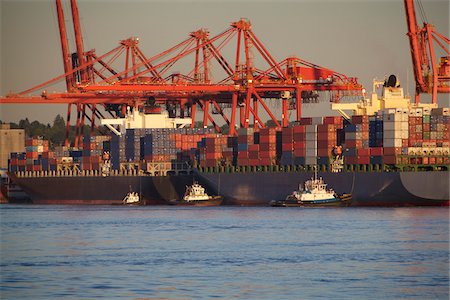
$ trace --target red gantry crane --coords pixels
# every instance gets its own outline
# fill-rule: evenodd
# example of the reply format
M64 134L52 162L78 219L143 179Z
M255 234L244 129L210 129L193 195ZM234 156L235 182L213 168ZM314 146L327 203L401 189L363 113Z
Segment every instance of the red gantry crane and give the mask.
M128 106L134 108L155 109L164 104L170 115L191 118L193 127L198 109L203 110L203 127L212 124L218 132L220 129L213 115L220 115L229 126L231 135L236 135L236 126L248 128L252 117L255 130L265 127L261 112L265 112L277 127L286 127L289 122L289 110L296 110L296 119L301 118L301 104L316 96L317 92L328 91L332 94L331 101L338 103L343 96L361 96L362 87L356 79L302 60L296 57L290 57L278 63L253 32L249 21L244 19L231 23L230 28L212 38L205 28L192 32L186 40L152 57L146 57L139 48L137 37L121 41L118 47L100 56L95 55L95 49L84 53L79 21L77 5L75 0L71 0L71 4L76 46L76 53L70 55L64 21L64 15L60 0L56 0L64 67L64 74L20 93L0 98L0 103L68 103L67 126L70 127L71 106L76 104L77 114L76 122L77 134L75 146L80 142L81 133L86 117L95 126L96 119L104 117L96 105L102 105L108 113L117 117L125 115ZM48 93L44 90L46 86L65 79L67 91L59 93ZM277 118L270 108L270 103L280 104L281 101L281 118ZM174 67L188 69L187 72L174 71ZM40 96L30 96L30 93L42 91Z
M420 101L420 93L427 93L432 95L432 103L436 105L438 93L450 93L450 48L449 50L450 41L448 38L437 32L434 26L424 21L422 29L418 26L415 13L414 0L404 0L410 45L416 86L415 102L417 105ZM435 49L435 43L446 53L446 56L441 57L438 65L436 60ZM420 3L419 1L419 7L422 7Z

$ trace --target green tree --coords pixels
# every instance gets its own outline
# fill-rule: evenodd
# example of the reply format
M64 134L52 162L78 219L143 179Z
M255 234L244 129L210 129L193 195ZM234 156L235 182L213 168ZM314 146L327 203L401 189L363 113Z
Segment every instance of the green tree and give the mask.
M50 133L50 140L53 145L61 145L64 143L66 134L66 126L63 117L58 114L55 118Z

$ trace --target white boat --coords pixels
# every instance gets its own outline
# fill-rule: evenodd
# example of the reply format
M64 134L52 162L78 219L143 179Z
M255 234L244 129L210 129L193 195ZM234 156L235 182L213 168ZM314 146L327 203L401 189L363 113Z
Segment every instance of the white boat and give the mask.
M299 189L293 192L287 196L285 200L277 201L272 201L270 204L273 206L347 206L351 204L351 194L344 194L340 196L332 189L327 189L327 185L324 181L322 177L319 178L316 170L313 178L299 185Z
M221 196L211 196L206 193L205 188L195 181L192 185L186 186L186 190L182 200L180 201L170 201L170 204L179 205L184 205L205 206L217 206L222 203L223 197Z
M128 205L139 204L140 202L140 198L138 193L136 192L129 192L125 197L123 200L123 204Z

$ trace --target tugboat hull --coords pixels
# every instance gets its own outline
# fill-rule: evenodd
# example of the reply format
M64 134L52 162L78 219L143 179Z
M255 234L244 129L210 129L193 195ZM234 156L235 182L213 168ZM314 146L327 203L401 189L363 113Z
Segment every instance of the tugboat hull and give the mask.
M168 201L169 206L170 205L185 206L218 206L222 205L223 197L219 196L214 196L207 200L197 200L190 201L182 200Z
M289 197L285 200L271 201L270 204L271 206L286 207L346 207L351 205L351 194L344 194L337 197L338 198L317 201L313 201L303 202Z

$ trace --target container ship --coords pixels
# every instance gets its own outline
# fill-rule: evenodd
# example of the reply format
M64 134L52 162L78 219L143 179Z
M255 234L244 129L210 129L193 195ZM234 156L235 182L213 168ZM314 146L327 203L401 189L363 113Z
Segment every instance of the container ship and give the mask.
M204 28L190 33L187 39L149 58L140 50L138 38L133 37L120 41L119 46L98 57L94 49L85 52L76 0L71 5L76 51L72 53L65 26L64 9L60 1L55 1L63 61L64 74L19 93L11 93L0 99L0 103L68 104L66 139L68 143L72 106L76 105L76 135L73 147L59 147L50 149L49 142L37 137L26 140L26 152L11 152L9 159L10 186L22 187L28 201L39 204L120 204L129 191L138 192L146 204L161 204L181 199L186 186L197 180L209 194L224 196L223 204L238 205L267 205L272 200L282 199L311 175L314 168L337 193L352 193L352 205L449 205L449 108L437 108L437 94L450 94L450 59L448 49L449 40L425 22L422 29L417 23L413 0L404 0L415 82L415 102L405 96L394 75L375 84L371 97L363 99L363 89L356 79L292 56L277 62L253 31L250 21L244 18L230 24L229 28L214 36ZM303 117L302 103L317 103L320 93L324 93L341 116ZM112 131L109 136L80 136L87 117L93 128L98 120ZM49 86L65 79L67 92L49 92ZM221 134L213 114L223 117L230 134ZM280 105L281 122L266 104ZM431 104L420 103L420 96L423 92L431 95ZM199 116L196 112L201 110L203 117L202 128L192 128ZM438 60L434 48L442 48L446 54ZM344 103L340 100L356 97L359 103ZM274 128L262 124L267 114ZM106 120L102 111L116 118ZM295 111L295 121L291 122L290 115ZM23 201L13 197L8 201ZM179 68L188 70L180 74ZM159 110L164 105L167 112Z
M201 183L209 193L224 196L224 205L268 205L271 200L282 199L310 176L317 167L320 175L338 193L352 193L352 206L366 206L449 205L449 157L450 109L428 104L412 105L395 79L378 84L382 91L380 98L374 91L371 99L349 107L345 104L334 106L335 110L352 109L355 114L351 116L304 117L284 128L239 128L237 136L215 133L214 128L178 128L182 122L171 124L172 128L132 128L150 116L132 109L122 122L128 126L108 136L84 136L82 149L61 148L50 152L48 142L39 138L27 139L25 153L12 153L9 165L11 180L26 192L31 202L37 204L120 204L124 196L131 190L139 192L147 205L162 204L182 198L186 187L195 180Z

